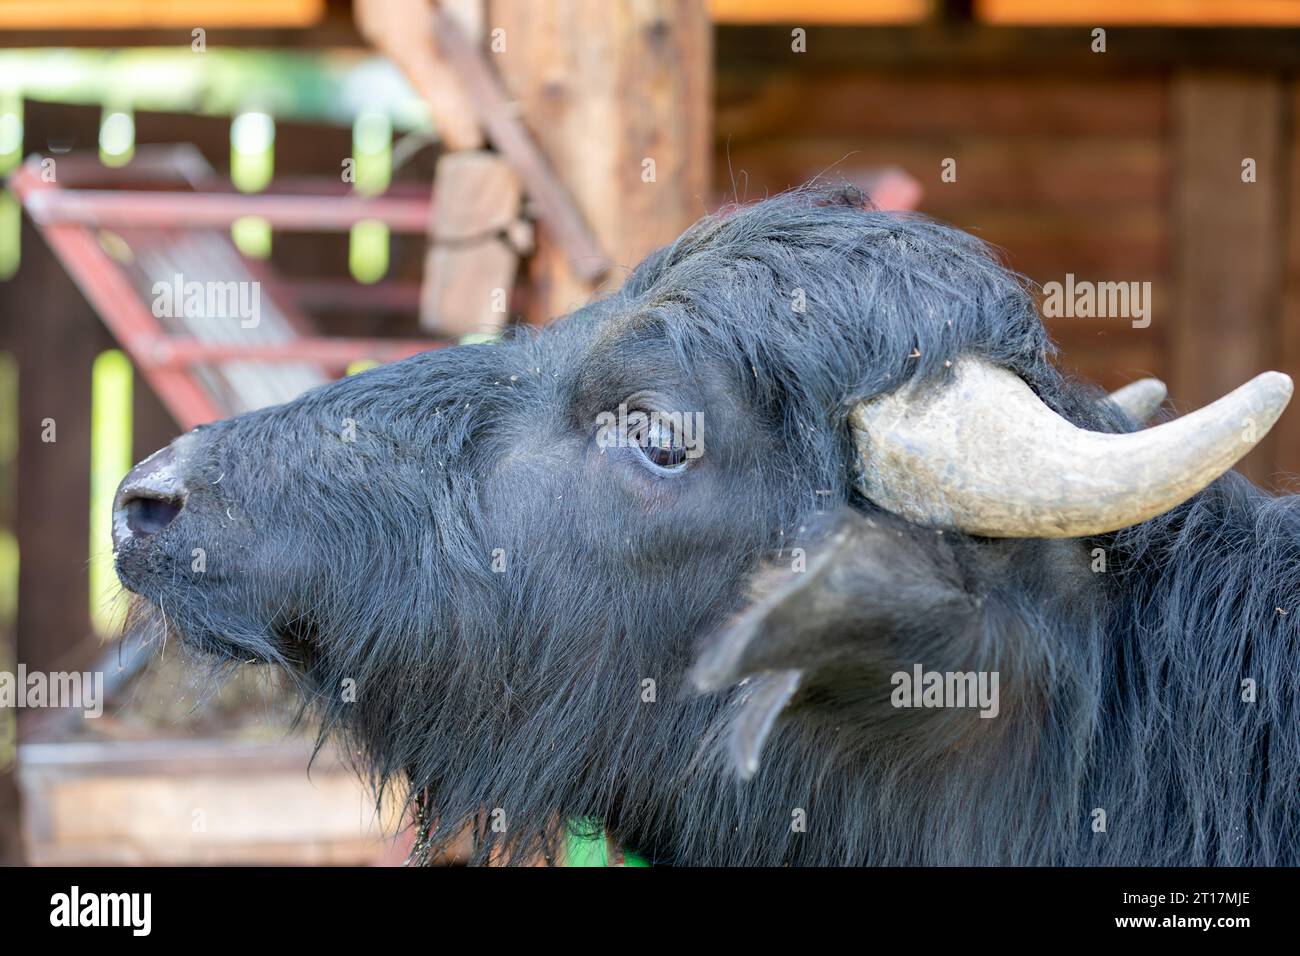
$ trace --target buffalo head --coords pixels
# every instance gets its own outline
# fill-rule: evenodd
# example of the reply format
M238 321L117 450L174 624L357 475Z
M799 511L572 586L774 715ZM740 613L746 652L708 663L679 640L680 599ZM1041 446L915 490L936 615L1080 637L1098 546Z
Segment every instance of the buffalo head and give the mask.
M1244 453L1243 417L1262 435L1286 402L1290 381L1267 376L1191 418L1141 431L1118 405L1055 372L1031 291L971 236L924 218L872 211L855 196L803 190L704 220L639 266L619 290L539 332L520 331L494 343L438 350L333 383L285 404L196 429L136 467L120 487L114 527L119 577L163 627L221 658L283 664L375 776L423 795L434 840L481 821L482 855L549 853L564 820L595 820L621 842L665 862L1154 862L1172 857L1204 823L1162 776L1141 836L1104 843L1087 830L1087 812L1132 795L1134 764L1107 750L1155 689L1133 635L1153 626L1140 610L1172 601L1154 558L1207 494L1196 494ZM923 670L998 674L1001 700L993 710L899 708L894 675ZM1220 660L1221 651L1197 645L1184 652ZM1098 548L1113 562L1099 574Z

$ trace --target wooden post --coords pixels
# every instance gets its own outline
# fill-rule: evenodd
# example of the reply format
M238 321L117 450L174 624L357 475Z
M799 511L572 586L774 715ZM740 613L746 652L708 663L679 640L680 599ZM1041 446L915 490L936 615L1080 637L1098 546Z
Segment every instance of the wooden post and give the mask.
M1284 104L1281 81L1273 76L1190 72L1173 79L1174 156L1176 165L1174 207L1178 241L1175 261L1177 313L1171 339L1173 357L1169 391L1177 402L1195 408L1213 401L1260 372L1278 366L1281 269L1284 255L1281 216L1287 184L1281 133ZM1275 435L1267 436L1243 461L1242 470L1254 480L1267 483L1274 472ZM1243 162L1254 162L1254 182L1243 181Z
M20 554L20 567L16 643L17 659L33 671L74 669L95 659L100 651L90 625L87 553L89 539L91 370L96 355L115 344L32 222L24 216L22 231L22 263L15 277L0 286L0 311L11 318L10 342L19 364L19 441L16 482L17 506L15 526ZM99 112L96 108L25 102L25 151L47 153L50 142L95 143Z
M1285 128L1288 132L1286 147L1286 189L1287 205L1283 213L1286 228L1283 251L1285 257L1281 315L1282 340L1279 361L1279 369L1300 378L1300 187L1300 129L1296 125L1300 117L1300 86L1292 82L1287 92L1288 122ZM1273 430L1278 451L1276 458L1278 470L1291 475L1300 474L1300 415L1293 409L1281 418Z
M520 216L521 190L518 178L500 155L480 149L443 154L437 164L434 183L435 197L421 296L421 327L451 337L497 331L509 317L509 297L517 272L518 254L506 237Z
M436 11L453 19L469 52L476 53L483 37L483 0L443 0L436 8L433 0L358 0L354 10L361 33L400 66L428 104L444 152L437 162L434 180L434 204L420 298L420 324L425 330L449 337L496 331L509 319L509 296L514 284L520 251L509 240L522 209L518 177L500 156L481 148L484 144L482 121L460 64L438 49L433 29Z
M16 432L19 419L17 398L16 321L0 323L0 432L6 433L0 439L0 529L7 535L14 535L16 527ZM16 777L17 745L17 709L0 707L0 866L15 866L22 862L19 794ZM16 672L17 650L10 595L6 594L0 600L0 672Z
M22 236L22 267L8 285L18 319L19 403L18 508L16 526L20 557L17 639L18 660L34 671L74 669L93 660L98 651L90 622L88 564L90 485L91 370L96 355L115 344L35 228L25 221Z
M403 70L417 92L428 104L437 133L445 146L450 150L475 149L482 145L483 139L479 124L451 66L438 56L429 34L434 8L433 0L355 0L354 15L359 32ZM469 29L476 29L477 7L481 0L453 0L449 5Z
M692 0L646 0L610 3L603 0L489 0L483 38L488 58L518 103L520 116L582 212L611 263L605 285L616 285L648 252L669 241L707 210L712 149L711 107L712 37L706 5ZM530 319L542 322L587 302L594 289L577 276L543 223L530 270L535 292L530 298Z

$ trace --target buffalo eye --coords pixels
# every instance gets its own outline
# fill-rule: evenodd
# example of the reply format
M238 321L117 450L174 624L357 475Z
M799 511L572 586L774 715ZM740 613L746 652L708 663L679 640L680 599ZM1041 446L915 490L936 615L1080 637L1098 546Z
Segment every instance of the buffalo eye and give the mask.
M666 473L674 473L684 469L689 460L689 450L683 436L678 431L670 419L651 414L647 425L638 432L635 446L646 462L656 471Z

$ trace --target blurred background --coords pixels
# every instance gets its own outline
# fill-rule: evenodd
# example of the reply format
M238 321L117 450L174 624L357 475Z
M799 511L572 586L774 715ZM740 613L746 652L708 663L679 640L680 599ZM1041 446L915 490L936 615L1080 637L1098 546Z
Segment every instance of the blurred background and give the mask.
M178 649L124 638L109 535L112 492L131 464L194 424L290 398L311 385L428 348L491 338L507 323L543 323L617 283L643 255L726 201L758 199L818 177L865 187L884 208L917 208L982 236L1034 282L1150 283L1149 318L1049 317L1064 367L1113 388L1150 374L1167 381L1175 409L1199 407L1268 367L1300 375L1300 0L254 0L0 0L0 389L0 672L102 672L109 701L97 720L72 710L0 708L0 863L397 863L407 852L396 806L381 811L336 754L322 752L307 773L313 731L275 675L248 668L218 687ZM1300 416L1285 417L1243 466L1255 480L1282 489L1300 467Z

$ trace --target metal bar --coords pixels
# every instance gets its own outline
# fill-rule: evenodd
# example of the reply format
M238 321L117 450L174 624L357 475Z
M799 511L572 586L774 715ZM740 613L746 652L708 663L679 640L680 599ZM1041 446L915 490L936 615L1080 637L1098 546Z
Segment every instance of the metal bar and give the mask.
M420 283L415 281L391 280L364 286L352 279L314 278L310 279L280 279L280 286L299 307L309 310L330 311L353 309L360 311L414 313L418 311L420 298Z
M379 220L398 233L423 234L427 231L432 203L429 198L365 198L354 196L288 196L265 194L232 194L228 195L85 189L81 190L46 190L31 195L26 204L34 221L42 226L60 223L143 228L226 228L241 217L262 217L278 228L305 231L346 231L361 220Z
M254 195L263 196L298 196L305 195L333 200L346 197L384 199L416 199L428 203L430 192L428 183L406 182L393 182L380 194L370 197L357 193L354 186L335 178L317 176L291 175L276 177L266 188ZM195 191L201 193L241 195L230 180L216 175L195 181L192 185Z
M163 333L156 319L140 300L126 278L87 231L76 225L53 225L42 230L47 242L103 321L140 369L151 386L183 429L223 417L223 412L185 370L158 369L151 364L143 348ZM43 181L38 166L27 164L11 173L9 184L24 206L59 190L56 184Z
M103 252L96 240L79 226L57 225L43 230L47 241L83 293L132 359L183 430L224 417L227 413L216 405L203 388L183 369L161 368L151 362L145 348L162 333L153 316L140 301L134 290Z
M142 188L161 185L174 189L180 186L193 189L198 179L215 178L215 171L193 144L142 144L137 147L130 163L121 167L111 168L104 166L96 149L82 149L58 156L58 178L61 189L92 188L97 185Z
M185 225L223 225L245 213L249 202L267 198L125 192L112 190L71 193L42 180L38 166L23 165L10 176L10 185L41 228L42 234L75 282L182 428L187 429L228 415L193 375L193 366L228 362L313 363L329 371L341 371L357 360L393 361L452 343L445 341L323 337L307 335L287 342L241 345L206 343L190 338L169 336L140 298L120 268L106 254L88 226L108 222L172 231ZM355 216L357 207L371 209L376 202L399 209L397 219L414 227L417 207L420 224L411 230L423 234L430 204L428 200L382 200L332 199L330 207L346 206ZM320 216L318 198L281 197L279 201L292 206L298 222L328 229L320 223L351 223L345 216Z
M453 344L445 341L353 338L335 337L306 337L287 342L249 345L212 344L189 338L160 335L143 346L152 365L162 369L176 369L196 365L239 361L277 363L311 363L338 370L360 360L371 359L383 363L395 361L423 352Z

